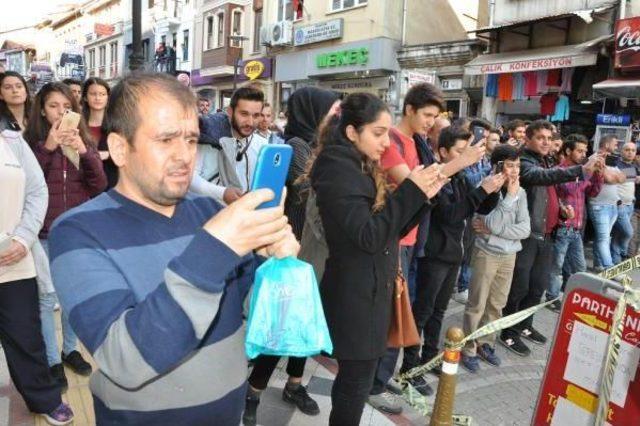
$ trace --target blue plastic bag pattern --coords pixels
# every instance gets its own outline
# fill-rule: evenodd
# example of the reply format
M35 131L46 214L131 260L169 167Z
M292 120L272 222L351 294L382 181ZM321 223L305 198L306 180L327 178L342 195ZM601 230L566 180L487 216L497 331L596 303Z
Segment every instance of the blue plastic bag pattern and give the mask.
M323 351L330 354L333 349L312 265L291 257L283 259L270 258L257 269L251 297L245 344L247 356L251 359L261 354L270 355L305 357L315 355Z

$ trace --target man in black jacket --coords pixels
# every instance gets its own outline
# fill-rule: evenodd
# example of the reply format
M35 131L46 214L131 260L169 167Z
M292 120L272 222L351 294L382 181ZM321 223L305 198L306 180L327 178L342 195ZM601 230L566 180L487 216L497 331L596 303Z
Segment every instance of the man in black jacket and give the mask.
M601 161L596 157L591 157L586 164L565 168L552 167L548 157L552 144L553 127L550 122L543 120L536 120L526 128L525 148L521 158L520 183L527 193L528 208L531 221L531 236L521 242L523 247L517 255L512 284L503 315L506 316L531 307L539 303L550 278L553 250L552 233L559 220L559 204L554 185L578 179L582 180L585 174L591 174ZM528 356L531 350L522 342L521 336L537 344L545 344L547 339L532 326L533 315L518 324L502 331L499 341L507 348L519 355Z
M413 312L418 330L423 330L424 344L422 348L422 360L429 360L437 354L442 320L455 285L463 257L462 237L467 219L471 218L488 194L498 191L504 185L504 176L500 174L485 178L479 187L474 189L469 187L464 177L460 172L451 177L451 182L444 186L437 198L437 203L432 211L430 228L425 250L425 257L418 260L418 266L416 298L413 304ZM440 157L445 165L455 160L464 152L472 135L466 130L456 127L450 127L443 130L439 138L438 149ZM420 346L405 347L401 373L420 365ZM419 391L425 386L424 378L416 377L409 381Z

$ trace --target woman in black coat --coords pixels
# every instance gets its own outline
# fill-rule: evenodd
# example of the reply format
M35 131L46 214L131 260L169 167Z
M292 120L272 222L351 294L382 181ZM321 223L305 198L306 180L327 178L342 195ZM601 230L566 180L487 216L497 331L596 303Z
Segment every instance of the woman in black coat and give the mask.
M437 165L426 169L419 167L390 195L386 179L378 164L380 157L390 144L388 132L392 124L388 109L381 100L371 94L357 93L349 96L342 102L339 115L332 120L320 137L320 151L310 173L311 184L316 194L318 207L323 224L329 252L321 287L321 295L339 369L332 391L332 410L329 424L343 426L358 425L365 402L372 386L378 360L385 351L392 309L392 297L398 266L399 238L416 224L430 206L429 200L438 192L444 182Z

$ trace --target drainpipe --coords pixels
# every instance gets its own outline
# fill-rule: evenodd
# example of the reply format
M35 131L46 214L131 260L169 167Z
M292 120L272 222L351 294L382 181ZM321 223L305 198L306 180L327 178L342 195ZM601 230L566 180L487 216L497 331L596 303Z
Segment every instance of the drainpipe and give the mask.
M406 42L406 30L407 10L407 6L408 0L403 0L403 7L402 24L401 45L403 47L405 46Z
M494 16L495 12L496 0L489 0L489 27L493 27L494 23ZM623 1L625 0L621 0Z
M626 15L626 5L627 1L625 0L620 0L620 6L619 15L619 19L624 19Z

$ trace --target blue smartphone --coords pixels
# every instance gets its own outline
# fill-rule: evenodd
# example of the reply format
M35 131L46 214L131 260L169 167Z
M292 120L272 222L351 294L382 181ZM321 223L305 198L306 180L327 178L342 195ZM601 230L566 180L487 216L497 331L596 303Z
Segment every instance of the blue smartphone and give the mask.
M289 169L293 151L290 145L284 144L269 144L262 147L259 153L255 171L252 179L251 190L267 188L272 190L275 195L274 199L268 202L261 204L258 209L274 207L279 205Z

